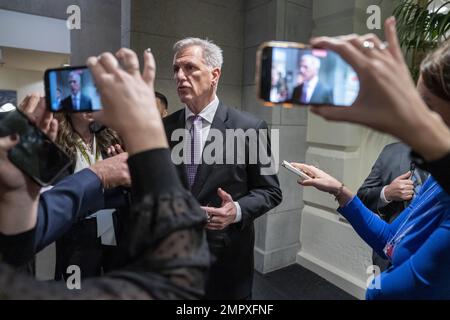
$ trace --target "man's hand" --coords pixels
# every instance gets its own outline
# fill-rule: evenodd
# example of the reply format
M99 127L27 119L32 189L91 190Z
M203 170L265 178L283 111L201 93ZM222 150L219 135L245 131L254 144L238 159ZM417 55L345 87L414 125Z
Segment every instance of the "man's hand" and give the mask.
M131 180L129 171L127 163L128 155L127 153L123 153L96 163L89 168L91 170L99 177L102 182L104 188L107 189L113 188L119 186L131 186Z
M413 182L410 178L412 172L408 172L393 180L384 190L386 200L391 201L407 201L411 200L414 194L414 187Z
M219 187L218 192L219 197L223 200L220 208L206 207L201 208L206 211L208 215L208 220L207 229L214 230L222 230L235 221L237 213L237 209L235 204L230 194L229 194L220 188Z

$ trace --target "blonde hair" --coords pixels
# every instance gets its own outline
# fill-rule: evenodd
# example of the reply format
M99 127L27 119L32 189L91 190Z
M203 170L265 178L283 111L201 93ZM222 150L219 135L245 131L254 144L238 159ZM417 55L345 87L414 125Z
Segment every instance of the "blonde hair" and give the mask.
M76 143L80 137L73 127L70 118L70 114L60 113L54 115L59 123L57 136L56 143L60 145L69 155L73 162L76 158ZM118 135L111 129L107 128L98 133L95 134L96 140L100 150L102 153L106 153L107 148L113 145L118 144L122 144L122 142Z

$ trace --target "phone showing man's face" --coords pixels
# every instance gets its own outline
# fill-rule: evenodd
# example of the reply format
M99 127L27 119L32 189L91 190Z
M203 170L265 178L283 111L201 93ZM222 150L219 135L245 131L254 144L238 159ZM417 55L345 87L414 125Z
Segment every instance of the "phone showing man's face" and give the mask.
M46 94L46 100L47 108L53 112L64 112L68 113L75 112L92 112L102 110L101 100L94 83L90 70L84 66L80 67L71 67L52 69L46 70L44 78Z
M274 104L319 105L351 106L357 98L359 91L359 80L356 73L351 66L344 61L338 54L330 50L312 48L302 44L286 42L272 42L261 45L258 55L257 77L259 94L259 98L267 102Z

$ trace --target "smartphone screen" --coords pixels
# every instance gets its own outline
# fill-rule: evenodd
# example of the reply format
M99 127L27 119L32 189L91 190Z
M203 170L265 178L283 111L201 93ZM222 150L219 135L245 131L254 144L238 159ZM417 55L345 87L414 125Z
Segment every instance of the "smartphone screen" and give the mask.
M0 121L0 137L16 133L20 136L20 142L8 152L8 156L11 162L41 186L51 185L59 175L71 165L71 161L68 155L59 147L54 143L40 130L36 126L32 124L26 116L18 110L14 110L4 114Z
M289 103L301 105L322 105L351 106L357 98L359 91L359 82L357 74L352 67L348 64L336 53L329 50L292 47L286 46L267 46L262 49L260 68L260 99L274 104Z
M90 112L102 110L101 101L94 83L90 70L86 67L70 67L68 68L50 69L45 72L45 81L46 99L47 107L53 112Z

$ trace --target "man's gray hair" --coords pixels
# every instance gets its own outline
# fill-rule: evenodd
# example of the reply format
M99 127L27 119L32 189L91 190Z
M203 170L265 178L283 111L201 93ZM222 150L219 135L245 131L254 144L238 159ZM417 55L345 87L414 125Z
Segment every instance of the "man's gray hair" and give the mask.
M302 56L301 55L301 60L305 60L304 59L310 62L312 62L311 63L315 70L319 70L321 65L321 62L319 58L310 54L306 54Z
M175 43L173 47L174 52L176 57L179 52L189 47L194 46L198 46L202 48L203 56L206 65L212 68L217 68L221 69L223 62L223 58L222 49L211 41L207 39L206 40L198 38L189 37L181 40Z

